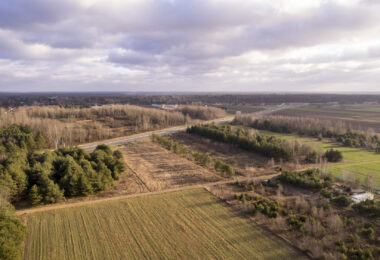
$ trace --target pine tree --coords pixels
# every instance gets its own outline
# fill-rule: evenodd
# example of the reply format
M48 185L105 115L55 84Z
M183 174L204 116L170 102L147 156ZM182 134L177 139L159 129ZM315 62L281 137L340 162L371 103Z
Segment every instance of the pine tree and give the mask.
M38 189L37 185L33 185L30 190L28 196L29 201L31 204L32 205L36 205L42 202L42 196L40 195L39 188Z

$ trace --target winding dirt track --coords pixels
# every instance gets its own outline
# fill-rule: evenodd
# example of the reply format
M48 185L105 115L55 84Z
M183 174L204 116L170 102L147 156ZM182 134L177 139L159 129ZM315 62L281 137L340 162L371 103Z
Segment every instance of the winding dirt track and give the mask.
M28 214L52 210L67 208L78 207L86 205L118 200L154 195L167 193L185 190L197 188L203 188L207 189L207 188L212 186L233 183L238 180L239 182L244 181L257 181L272 178L279 175L278 173L271 175L266 175L252 178L244 177L225 180L215 182L211 183L207 183L185 186L167 189L159 191L141 193L125 195L106 198L97 199L85 201L67 203L63 203L31 208L27 209L21 209L16 211L16 215L21 216Z

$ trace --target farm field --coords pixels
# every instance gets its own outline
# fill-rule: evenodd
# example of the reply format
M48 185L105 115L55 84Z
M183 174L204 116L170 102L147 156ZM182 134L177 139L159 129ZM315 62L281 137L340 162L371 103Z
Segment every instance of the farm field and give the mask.
M123 153L127 168L130 168L142 182L149 191L154 191L187 185L213 182L223 179L215 173L204 168L165 149L158 145L149 141L141 141L124 144L126 145L120 147L120 149Z
M263 231L243 218L236 215L207 191L199 189L183 191L90 205L74 208L69 208L35 213L27 216L28 232L24 250L23 259L138 259L144 258L159 259L211 259L302 259L303 255L289 247L281 240Z
M265 134L272 135L288 140L297 140L302 143L306 143L310 144L318 149L325 151L332 148L341 151L343 155L343 162L338 163L334 164L330 164L329 170L330 170L332 174L339 177L345 174L353 173L358 175L361 181L364 182L366 178L367 174L371 173L376 175L377 179L377 186L380 187L380 154L373 152L368 151L357 148L345 147L336 144L330 143L326 143L312 138L302 137L298 137L294 135L289 135L260 130L260 132Z
M312 105L280 111L274 114L285 116L307 117L308 116L326 119L336 119L345 121L349 123L352 127L366 130L368 128L373 128L376 132L380 132L380 104L367 104L345 105L340 105L314 104Z

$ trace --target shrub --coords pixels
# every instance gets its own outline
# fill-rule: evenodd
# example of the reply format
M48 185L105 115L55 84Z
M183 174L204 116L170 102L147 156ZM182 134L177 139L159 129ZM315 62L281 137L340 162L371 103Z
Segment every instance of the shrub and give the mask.
M341 152L337 150L331 149L325 152L324 156L328 161L329 162L338 162L343 160L343 156Z
M364 215L368 217L380 217L380 206L377 204L372 200L368 200L352 205L353 209L359 213Z
M295 215L289 215L288 219L288 223L294 230L304 232L305 230L305 223L307 218L303 216L304 217L298 217Z
M313 189L320 190L323 188L330 187L332 183L330 175L322 178L321 177L318 170L307 170L302 172L285 171L280 174L279 179L282 182L292 184L299 187L305 188L309 188Z
M361 230L361 233L370 240L373 241L375 240L375 233L373 228L372 227L368 227L368 228L363 227Z
M342 194L337 197L331 200L334 202L334 203L341 207L345 207L349 206L352 202L351 198L349 196L345 195Z
M279 210L279 203L276 201L271 201L267 199L263 198L258 198L258 200L254 202L253 201L254 212L259 211L270 218L275 218L278 216Z

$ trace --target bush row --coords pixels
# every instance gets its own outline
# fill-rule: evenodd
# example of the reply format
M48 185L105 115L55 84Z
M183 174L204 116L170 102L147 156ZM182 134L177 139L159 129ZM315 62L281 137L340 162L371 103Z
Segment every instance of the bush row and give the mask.
M213 168L224 176L230 177L235 175L235 171L231 165L220 160L216 159L212 159L208 154L194 151L181 144L177 142L161 136L154 134L152 136L152 141L159 144L165 148L190 160L194 160L198 165L205 167Z

